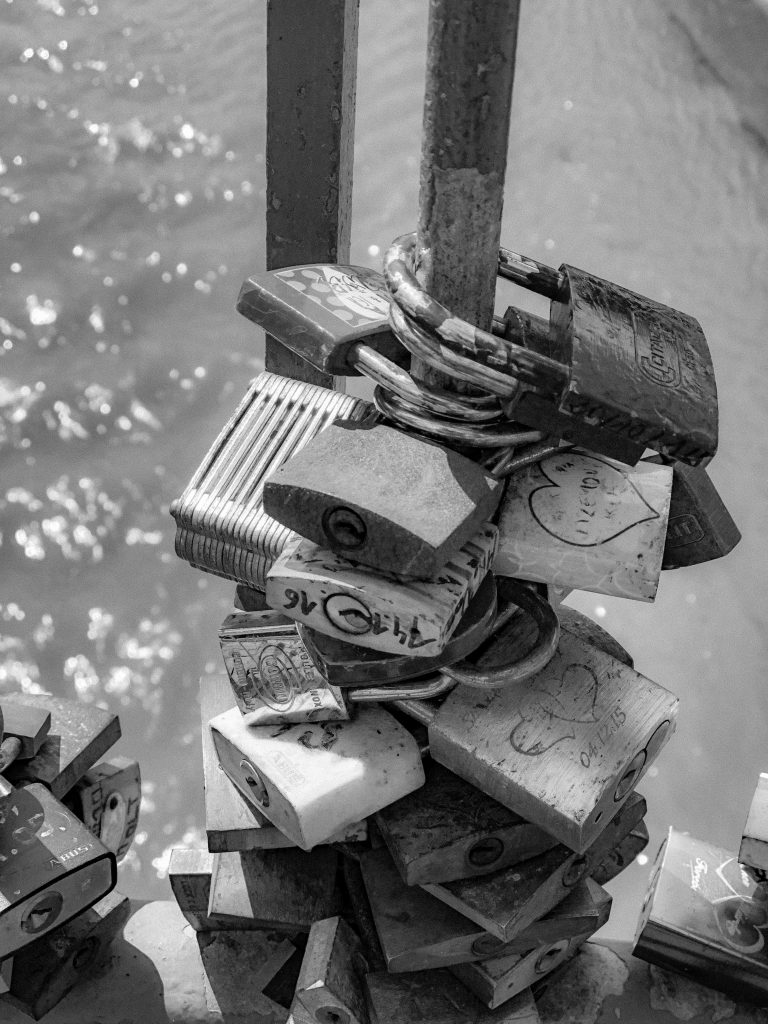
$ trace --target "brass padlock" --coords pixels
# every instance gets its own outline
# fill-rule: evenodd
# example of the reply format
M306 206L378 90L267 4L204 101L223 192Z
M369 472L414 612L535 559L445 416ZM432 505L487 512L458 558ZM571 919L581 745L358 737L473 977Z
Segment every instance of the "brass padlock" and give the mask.
M262 507L263 482L281 464L338 417L356 421L370 415L372 407L364 401L328 389L264 372L252 382L247 394L206 455L181 496L171 503L170 511L176 522L176 553L196 567L263 591L267 570L293 534L270 518Z
M750 806L741 839L738 858L739 862L758 883L768 882L768 773L760 773Z
M585 451L563 449L509 476L500 510L499 525L499 546L493 568L498 574L644 601L654 601L662 567L672 487L672 467L652 466L642 462L633 468Z
M250 930L272 929L290 934L309 931L314 921L334 916L338 911L338 895L336 887L337 853L329 848L322 847L309 853L295 849L246 851L241 853L224 853L214 855L208 915L213 920L231 924L238 923L240 928Z
M530 989L526 990L498 1010L490 1010L456 978L447 969L421 971L410 974L372 973L365 978L372 1024L393 1024L403 1022L410 1024L514 1024L539 1024L539 1015Z
M424 884L425 890L506 943L515 938L532 923L547 914L600 864L613 847L622 840L643 817L646 809L645 800L635 792L629 800L616 812L601 833L583 853L579 854L560 844L537 856L485 876L456 880L446 883Z
M645 822L640 822L630 833L615 846L599 865L593 869L591 876L594 881L602 886L607 884L634 862L638 856L649 844L649 833Z
M726 993L736 1000L753 1000L764 1006L768 995L768 948L764 939L768 928L768 906L761 887L741 868L735 854L671 828L659 852L638 924L633 955L665 969L681 973L708 986Z
M469 363L480 360L496 373L506 373L517 386L504 408L508 416L546 433L626 461L618 451L596 446L599 439L581 434L582 424L617 438L617 448L629 442L639 458L645 446L690 465L705 465L716 452L718 437L717 394L712 361L702 329L694 318L564 263L557 271L502 248L499 255L499 274L551 299L549 344L546 352L506 341L461 320L423 291L414 273L417 251L416 234L396 238L384 257L384 274L395 302L390 314L395 332L412 353L425 332L441 346Z
M725 556L738 544L742 536L704 467L690 467L676 462L673 466L672 490L662 569L672 569L701 563ZM643 461L659 464L665 460L656 456Z
M359 937L340 916L314 922L310 930L296 989L296 997L308 1012L314 1024L367 1024L368 1018L362 979L368 972L368 966Z
M430 581L404 579L385 572L361 566L307 540L299 539L288 544L267 573L266 594L270 607L336 638L390 653L406 652L413 657L430 658L443 649L483 580L495 555L498 532L494 524L486 523Z
M419 747L412 735L383 708L362 707L354 720L346 722L287 724L280 726L247 726L237 707L212 719L209 723L222 768L244 796L298 846L305 850L327 841L343 828L364 818L425 783Z
M113 756L90 769L67 796L65 802L84 823L94 835L98 836L107 848L113 851L119 862L129 850L138 825L141 796L141 776L138 762L124 757Z
M37 1021L54 1008L76 984L94 975L94 969L100 966L112 941L122 930L130 915L130 900L114 889L110 894L62 926L55 928L14 955L13 968L6 1001Z
M676 722L678 700L673 694L563 627L556 655L539 674L526 681L481 693L462 685L454 688L437 711L411 700L396 705L428 726L430 755L435 760L580 853L588 847L629 794L670 737ZM521 640L515 618L495 639L486 656L493 657L493 646L514 648Z
M381 424L336 421L272 473L264 485L264 509L274 519L315 543L351 560L402 576L432 579L493 514L501 497L501 483L475 462L435 443Z
M397 973L471 962L508 953L521 952L563 938L569 938L600 926L607 920L611 903L611 896L590 878L583 879L551 910L532 922L507 943L418 886L405 885L386 850L372 850L361 855L361 868L369 901L388 970Z

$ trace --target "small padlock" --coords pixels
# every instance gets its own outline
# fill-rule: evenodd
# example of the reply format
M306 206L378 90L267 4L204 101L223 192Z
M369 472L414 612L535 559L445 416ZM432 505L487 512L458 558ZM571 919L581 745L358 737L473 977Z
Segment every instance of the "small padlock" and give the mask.
M264 510L277 521L315 543L351 560L402 576L432 579L493 514L501 497L501 483L473 461L435 443L381 424L336 421L272 473L263 486Z
M353 721L253 727L245 724L239 710L235 708L210 720L210 727L222 768L244 796L298 846L305 850L327 841L345 827L364 818L425 783L419 747L410 733L386 710L374 706L362 707Z
M14 955L12 975L9 984L7 1002L37 1020L54 1008L75 985L91 976L104 958L111 942L122 930L130 915L130 900L114 889L112 892L62 926L55 928Z
M396 705L428 726L430 755L438 762L578 852L585 851L629 794L672 734L676 721L678 701L676 696L563 627L556 655L539 674L523 682L481 693L462 685L454 688L437 711L415 701L403 701ZM525 632L515 618L495 638L486 655L488 659L519 644Z
M437 576L428 581L410 580L358 565L302 538L289 543L274 563L267 576L267 599L271 607L320 631L358 645L390 653L406 652L413 657L431 658L443 649L483 580L495 555L498 532L495 526L487 522L441 570Z
M661 569L672 569L701 563L725 556L739 543L741 534L704 467L692 467L676 462L673 466L672 489L666 538ZM643 461L658 464L665 461L659 455Z
M361 868L377 931L388 970L395 973L450 966L514 952L522 952L558 939L571 937L601 926L607 919L611 903L609 894L589 878L583 879L550 911L530 924L508 942L486 931L479 925L417 886L406 886L386 850L372 850L361 855Z
M368 966L359 937L340 916L315 921L310 930L296 989L296 997L308 1012L314 1024L369 1024L362 979L368 972Z
M595 446L597 438L580 435L582 423L616 437L617 448L630 442L639 459L645 446L690 465L705 465L716 452L718 436L717 397L713 365L703 331L694 318L564 263L557 271L505 249L500 250L499 274L551 299L549 351L545 352L506 341L461 320L423 291L414 273L417 251L416 234L396 238L384 257L384 274L395 303L390 314L395 333L413 353L423 334L428 334L436 343L469 363L480 360L496 373L506 373L517 386L505 405L507 416L549 434L623 460L618 451Z
M768 882L768 773L760 773L741 838L738 859L749 875L759 883Z
M448 970L439 969L403 974L373 973L366 976L366 986L371 1015L371 1024L393 1024L403 1022L410 1024L506 1024L539 1024L539 1017L532 993L529 988L497 1010L490 1010Z
M768 905L761 887L741 867L735 854L671 828L659 852L638 924L633 955L665 969L678 972L740 1000L749 999L764 1005L768 996L768 948L764 939L768 925Z
M592 874L593 868L602 862L611 849L627 835L643 817L646 809L645 800L636 792L614 815L598 837L581 855L561 844L537 856L488 875L423 886L425 890L506 943L520 935L523 930L550 911L571 892L576 885Z
M371 406L365 401L321 387L264 372L253 381L243 400L206 455L181 496L171 503L170 511L176 522L176 554L196 567L263 591L267 570L293 533L268 516L262 506L263 481L281 464L338 417L356 421L371 415Z
M206 1010L222 1021L285 1021L287 1012L285 1007L275 1002L264 990L296 952L294 944L277 931L245 929L197 933L197 938L204 981Z
M576 449L563 449L509 476L500 510L498 551L492 568L498 574L644 601L654 601L662 566L672 486L672 468L641 463L632 469L612 460Z
M338 895L336 887L337 855L335 851L322 847L309 853L295 849L246 851L241 853L224 853L214 855L208 915L213 921L220 920L231 924L239 922L239 928L256 930L273 929L289 934L309 931L314 921L334 916L338 911Z
M649 833L645 822L640 822L630 833L615 846L599 865L594 868L591 875L592 879L601 886L606 885L628 867L649 844Z
M107 848L113 851L119 861L124 857L130 847L138 825L141 797L141 776L138 762L124 757L114 756L90 768L64 801L84 823L94 835L98 836Z

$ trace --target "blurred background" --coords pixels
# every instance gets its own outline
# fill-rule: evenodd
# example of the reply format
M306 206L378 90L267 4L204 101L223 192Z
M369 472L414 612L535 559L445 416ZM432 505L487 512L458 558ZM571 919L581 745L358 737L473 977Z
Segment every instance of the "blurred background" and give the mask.
M145 783L139 834L122 872L122 889L134 897L168 897L167 856L172 845L204 845L198 678L222 668L216 628L232 606L234 585L192 569L175 557L169 508L263 363L263 337L233 309L241 280L264 265L265 4L244 0L133 0L0 0L0 281L0 691L48 692L106 706L120 715L124 737L114 751L138 758ZM556 266L566 260L698 317L709 340L719 385L721 444L709 471L744 536L725 560L665 573L654 605L580 593L568 601L601 622L633 654L637 668L681 697L678 731L639 788L649 803L650 848L615 883L609 935L631 938L654 856L669 824L736 851L759 771L768 769L766 550L768 378L768 7L751 0L523 0L502 235L504 244ZM389 240L416 225L427 6L423 0L361 0L352 261L378 268ZM499 285L498 310L516 297L511 286Z

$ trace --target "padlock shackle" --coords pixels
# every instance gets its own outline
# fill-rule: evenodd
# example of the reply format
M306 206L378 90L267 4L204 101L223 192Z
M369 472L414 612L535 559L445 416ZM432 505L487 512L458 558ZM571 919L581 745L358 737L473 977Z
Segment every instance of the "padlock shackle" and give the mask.
M365 688L347 690L344 694L346 700L350 703L370 703L374 702L389 703L395 703L400 701L415 700L420 701L433 699L446 694L455 687L456 681L441 671L437 676L431 677L426 681L420 680L398 684L387 684Z
M17 737L13 736L8 736L1 741L0 746L0 773L4 772L16 759L21 752L22 748L21 740Z
M499 250L498 275L512 281L528 290L555 301L562 301L568 290L567 278L565 274L537 261L501 246Z

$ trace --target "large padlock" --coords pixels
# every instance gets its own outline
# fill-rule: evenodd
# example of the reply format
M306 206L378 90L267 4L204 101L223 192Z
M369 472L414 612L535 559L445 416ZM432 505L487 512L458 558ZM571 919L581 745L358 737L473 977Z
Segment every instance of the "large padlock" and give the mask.
M293 533L266 514L262 501L264 480L281 464L337 418L357 420L370 416L372 409L368 402L321 387L264 372L252 382L249 390L209 450L181 496L171 503L170 511L177 524L175 545L177 555L196 567L263 591L267 570Z
M114 755L90 769L67 796L65 802L86 825L93 834L98 836L107 848L113 851L119 862L128 852L138 825L141 797L141 778L138 761Z
M632 469L612 460L576 449L563 449L510 475L500 509L498 550L493 569L498 574L644 601L654 601L662 567L672 486L672 468L641 463Z
M386 850L373 850L362 854L361 868L373 916L388 970L397 973L466 963L508 953L522 952L562 938L568 938L599 927L607 920L611 903L609 894L589 878L583 879L551 910L532 922L513 938L506 942L417 886L406 886Z
M679 701L673 694L598 647L577 637L563 623L556 655L534 678L482 693L463 685L454 688L437 711L415 701L398 702L397 706L428 726L430 755L435 760L578 852L587 848L627 797L673 733ZM516 618L497 636L480 662L520 643L523 635L516 633Z
M369 969L359 937L341 917L335 917L314 922L310 930L296 989L296 996L310 1015L313 1024L369 1024L362 981Z
M264 484L264 510L279 522L317 544L347 558L401 576L433 578L494 513L501 496L501 483L475 462L437 444L380 423L335 422L274 471Z
M646 447L692 465L705 465L716 452L718 437L717 391L711 358L702 329L694 318L564 263L557 271L505 249L500 250L498 273L551 299L549 343L546 352L506 341L461 320L426 294L413 273L418 248L414 233L395 239L384 257L384 273L396 304L390 313L394 330L412 352L420 334L428 333L442 347L470 361L482 360L494 373L506 373L517 386L504 408L509 416L541 431L627 462L620 452L629 442L636 462ZM583 424L616 438L616 450L607 451L598 438L582 435Z
M668 524L662 564L662 569L672 569L706 562L727 555L740 542L741 534L704 467L692 467L676 462L673 466L673 475ZM659 464L664 461L659 455L643 461Z
M560 844L537 856L487 875L441 883L424 885L425 890L506 943L520 935L527 927L550 911L570 893L578 883L591 876L592 871L619 842L635 827L645 814L645 800L634 792L627 802L615 813L601 833L583 853L579 854Z
M335 851L322 846L310 853L295 849L273 850L253 850L240 853L222 853L214 856L208 914L213 921L220 920L232 924L238 922L241 929L273 929L289 934L309 931L314 921L338 914L337 867L338 857Z
M222 768L244 796L298 846L305 850L327 841L345 827L364 818L424 784L424 775L419 748L412 735L383 708L362 707L353 721L291 724L279 726L247 726L237 707L210 720L210 727Z
M659 852L638 924L633 955L660 967L681 973L708 986L725 992L737 1000L749 999L764 1005L768 996L768 948L764 939L768 926L768 905L761 886L742 869L735 854L671 828Z
M764 883L768 881L768 773L760 773L750 806L741 839L738 858L740 863L757 882Z

